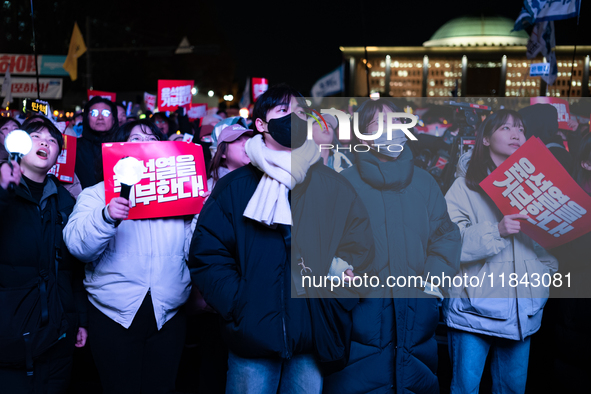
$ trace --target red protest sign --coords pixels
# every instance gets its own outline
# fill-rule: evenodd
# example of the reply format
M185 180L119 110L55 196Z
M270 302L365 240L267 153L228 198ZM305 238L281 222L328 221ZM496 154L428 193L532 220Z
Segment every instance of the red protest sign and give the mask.
M123 143L106 143L102 145L103 164L105 183L105 199L108 203L113 198L119 196L121 186L114 172L114 167L120 159L130 156L135 158L142 162L144 169L141 181L131 188L130 199L132 206L129 215L129 219L157 218L195 214L200 212L204 199L198 195L207 189L206 174L202 146L193 143L174 141Z
M570 119L569 104L567 100L562 99L554 97L549 97L542 96L538 97L530 97L530 105L539 104L549 104L553 106L557 109L558 115L559 128L566 130L572 130L568 123Z
M591 198L573 179L538 138L532 137L479 184L491 198L504 215L520 213L529 216L528 220L522 222L522 231L546 249L554 248L579 237L591 230Z
M252 78L252 94L253 102L257 101L258 97L268 90L268 80L265 78Z
M77 137L63 134L64 142L60 155L58 156L56 164L48 171L48 174L54 174L60 181L68 183L73 183L76 158Z
M191 91L194 85L194 81L190 80L158 80L158 102L157 106L160 111L174 111L180 106L188 108L192 99L192 95Z
M202 118L207 115L207 104L205 103L201 103L197 104L191 104L191 108L187 111L187 115L190 121L194 121L197 119Z
M153 112L155 112L154 111L156 107L156 99L157 99L156 95L148 94L150 93L145 92L144 95L144 102L146 106L147 109Z
M111 101L112 102L116 102L116 93L93 90L87 90L88 101L89 99L90 101L93 97L98 96L105 98Z

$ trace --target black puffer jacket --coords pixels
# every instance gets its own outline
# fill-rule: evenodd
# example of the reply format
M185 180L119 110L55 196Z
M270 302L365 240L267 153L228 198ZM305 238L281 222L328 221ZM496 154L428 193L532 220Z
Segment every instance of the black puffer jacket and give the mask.
M277 357L288 358L295 354L315 352L309 307L306 299L298 298L293 286L289 250L284 238L285 233L281 227L273 229L242 215L263 174L250 164L228 174L219 181L200 214L191 245L189 263L193 282L199 288L208 304L217 310L225 321L225 336L231 351L243 357ZM325 166L320 161L310 167L305 180L294 188L291 195L294 236L310 260L306 265L312 267L313 275L327 275L333 257L339 256L355 267L355 273L361 273L373 257L372 235L366 211L351 185L341 176ZM353 305L343 302L349 309L357 303L354 299Z
M2 257L0 261L0 288L9 288L24 287L36 282L39 277L39 266L48 268L51 260L51 269L55 269L53 264L55 253L54 235L58 238L62 258L58 265L58 291L60 300L68 321L68 331L66 337L73 340L79 326L87 326L85 296L82 282L84 266L69 253L63 241L61 232L56 234L55 221L61 219L52 217L51 199L57 199L57 209L61 217L63 229L74 206L75 201L68 192L59 183L55 177L49 175L39 205L32 197L23 178L13 194L0 187L0 215L2 222L0 229L0 248ZM50 281L49 286L56 285Z

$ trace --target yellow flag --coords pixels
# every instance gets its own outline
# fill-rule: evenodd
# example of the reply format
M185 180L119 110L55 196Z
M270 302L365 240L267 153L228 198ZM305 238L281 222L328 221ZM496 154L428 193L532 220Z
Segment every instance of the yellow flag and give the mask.
M68 54L63 67L70 75L73 82L77 79L77 59L86 52L87 48L86 48L81 32L76 22L74 28L70 42Z

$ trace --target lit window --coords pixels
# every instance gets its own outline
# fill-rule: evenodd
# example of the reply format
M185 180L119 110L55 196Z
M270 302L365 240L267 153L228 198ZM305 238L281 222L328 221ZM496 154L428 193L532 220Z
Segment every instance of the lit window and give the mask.
M440 63L435 63L435 67L439 68L440 67Z

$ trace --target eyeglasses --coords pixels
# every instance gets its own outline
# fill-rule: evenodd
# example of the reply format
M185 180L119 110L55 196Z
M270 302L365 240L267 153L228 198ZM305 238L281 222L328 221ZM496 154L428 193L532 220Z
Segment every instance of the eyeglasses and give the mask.
M101 111L98 110L98 109L94 109L90 111L90 115L93 117L98 117L99 115L99 111L103 116L104 117L110 117L111 113L111 111L106 109L104 109Z
M149 135L143 136L135 135L131 137L128 142L152 142L159 141L158 137L157 137L153 135Z

